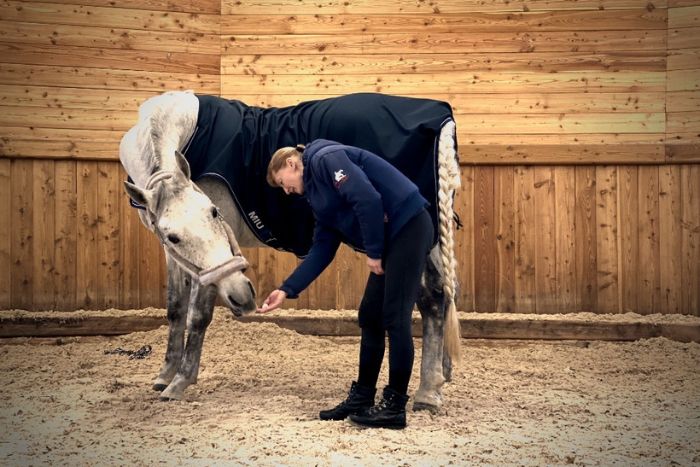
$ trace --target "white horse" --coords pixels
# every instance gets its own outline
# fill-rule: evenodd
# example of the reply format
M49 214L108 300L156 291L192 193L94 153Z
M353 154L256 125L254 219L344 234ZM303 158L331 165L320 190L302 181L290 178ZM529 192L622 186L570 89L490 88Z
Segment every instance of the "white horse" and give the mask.
M195 134L200 110L198 97L189 91L176 91L149 98L140 106L138 123L125 134L120 144L120 160L133 183L124 182L129 197L145 209L138 211L142 222L159 237L165 250L168 274L167 311L169 334L165 361L153 385L162 400L181 399L187 386L196 383L205 331L211 321L216 293L237 317L253 312L256 308L254 287L243 273L248 265L238 246L251 247L264 246L245 221L227 184L217 177L203 177L195 184L191 179L190 166L182 153ZM418 303L423 323L423 346L419 388L414 396L414 409L438 409L442 402L442 385L451 379L452 362L459 359L459 327L454 302L456 293L455 262L453 251L452 203L454 191L459 185L459 168L456 161L455 124L451 119L441 129L438 141L438 157L439 241L430 253L421 285ZM366 109L359 118L373 119L374 109ZM349 145L353 141L340 141Z

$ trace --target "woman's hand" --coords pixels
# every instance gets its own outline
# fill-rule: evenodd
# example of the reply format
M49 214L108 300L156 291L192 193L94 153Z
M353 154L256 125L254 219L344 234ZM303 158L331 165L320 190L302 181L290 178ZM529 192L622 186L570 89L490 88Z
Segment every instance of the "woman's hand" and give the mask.
M287 297L287 293L281 290L277 289L271 292L260 307L257 310L258 313L265 313L273 310L279 307Z
M371 272L377 275L381 275L384 274L384 271L381 264L381 259L375 259L367 257L367 264Z

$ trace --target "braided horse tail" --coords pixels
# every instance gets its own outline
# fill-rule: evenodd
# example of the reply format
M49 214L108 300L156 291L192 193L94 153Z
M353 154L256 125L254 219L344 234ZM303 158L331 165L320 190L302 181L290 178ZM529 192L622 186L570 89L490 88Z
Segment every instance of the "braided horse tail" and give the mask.
M442 264L443 287L447 306L445 318L443 349L453 362L460 362L460 342L461 334L455 301L457 291L456 268L456 261L454 253L453 198L455 191L461 184L459 166L456 151L456 140L455 136L456 126L454 120L449 120L443 126L440 133L438 144L438 198L439 210L438 219L440 255Z

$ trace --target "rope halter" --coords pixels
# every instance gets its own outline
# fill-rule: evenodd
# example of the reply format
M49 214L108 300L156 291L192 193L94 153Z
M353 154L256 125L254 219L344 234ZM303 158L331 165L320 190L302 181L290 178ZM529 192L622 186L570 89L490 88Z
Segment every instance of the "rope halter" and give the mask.
M167 242L165 235L157 227L157 215L146 206L146 210L148 214L152 229L156 234L169 256L201 286L207 286L216 282L222 278L237 271L245 270L249 265L247 261L243 256L232 229L221 215L217 216L221 223L226 233L229 244L233 253L233 258L227 260L215 266L204 269L198 266L180 254L171 244ZM162 170L154 173L146 182L145 189L150 190L157 184L169 179L175 177L176 173ZM201 192L197 185L193 184L196 190Z

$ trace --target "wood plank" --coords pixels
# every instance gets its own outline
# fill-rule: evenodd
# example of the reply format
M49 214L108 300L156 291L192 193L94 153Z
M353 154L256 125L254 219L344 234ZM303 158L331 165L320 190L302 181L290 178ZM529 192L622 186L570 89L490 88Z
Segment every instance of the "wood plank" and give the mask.
M119 141L124 134L123 130L108 131L102 130L39 128L33 126L27 127L13 127L3 127L3 135L0 139L0 155L11 157L50 158L64 159L69 158L93 160L97 159L118 160Z
M666 109L668 113L683 112L700 112L700 93L693 91L680 91L678 92L668 92L666 95Z
M0 309L7 309L11 308L11 279L12 263L11 250L13 229L12 228L11 175L11 161L4 158L0 160L0 218L6 220L0 224L0 285Z
M503 135L492 135L488 134L478 135L469 134L467 128L458 127L458 137L461 143L460 150L466 145L497 145L501 146L506 143L510 145L569 145L573 146L590 145L638 145L663 144L667 142L665 132L656 133L614 134L551 134L529 135L518 134L510 135L506 141Z
M535 181L534 168L527 166L518 166L515 170L514 178L515 212L516 216L515 229L516 246L515 267L515 292L518 311L526 313L536 311L535 271L536 251L535 241L537 218L536 220L534 187Z
M490 311L496 309L496 276L495 218L494 167L484 166L474 169L474 236L474 268L475 274L474 278L475 288L474 293L475 311Z
M693 322L672 322L657 323L640 319L592 321L576 317L537 319L530 315L523 317L512 315L508 318L493 318L487 313L470 313L459 316L462 337L474 339L499 339L580 340L584 341L599 340L627 341L656 337L662 337L682 342L700 342L700 325ZM0 338L22 337L46 337L108 335L116 335L155 329L167 323L164 310L157 310L146 313L125 311L118 314L95 312L65 313L16 313L0 315ZM269 314L253 314L240 319L244 323L269 323L304 334L323 336L358 336L359 330L354 313L331 312L323 314L317 312L313 315L292 316ZM412 324L413 337L422 337L422 319L416 314Z
M639 264L645 266L639 269L638 300L638 307L637 312L641 314L658 313L662 312L660 300L661 295L660 276L659 221L659 167L639 167L639 190L638 194L639 204Z
M524 93L539 93L545 90L549 93L572 92L661 92L666 90L666 72L625 72L510 73L502 72L484 72L466 77L464 73L444 73L405 75L383 74L370 76L349 74L326 76L284 75L236 75L234 80L222 75L221 90L223 95L244 96L248 94L262 94L271 92L297 94L329 93L334 94L358 92L380 92L392 94L409 95L419 89L426 94L447 93L512 93L515 88ZM7 73L0 83L14 84L22 74L17 65L0 65L0 75ZM112 73L109 87L124 89L121 76L112 76L127 71ZM164 76L163 80L169 85L162 84L161 89L184 89L176 84L180 83ZM151 85L134 77L135 89L154 89ZM32 75L35 80L39 77L36 71ZM189 77L176 77L181 81ZM45 82L34 82L40 85ZM79 75L72 79L80 79Z
M220 75L215 75L166 72L151 72L145 73L141 71L73 67L25 65L0 63L0 84L13 85L25 85L29 83L39 86L51 86L96 89L107 89L163 92L167 90L186 90L191 89L200 93L219 94L220 86Z
M33 268L31 272L33 285L32 310L54 310L55 281L55 220L56 216L55 205L55 177L53 161L33 161L32 184L26 188L33 191L32 201L35 208L32 212L32 236Z
M256 280L255 288L256 286L257 295L261 298L260 303L274 290L282 283L277 283L277 279L275 276L277 254L282 254L270 248L257 248L257 262L253 267ZM291 308L295 307L296 302L289 299L284 302L282 306L285 308Z
M122 266L120 259L120 245L119 202L123 192L123 186L120 182L119 175L119 164L112 162L97 162L98 186L98 203L97 207L98 219L97 232L98 244L98 264L99 270L96 283L99 299L99 308L116 308L119 303L119 289L120 271Z
M17 158L52 159L100 160L109 160L114 161L118 160L118 155L119 139L112 142L97 142L82 141L74 144L69 141L35 140L14 140L6 138L0 140L0 156Z
M77 189L76 193L77 205L77 239L76 272L76 307L90 309L99 303L97 280L100 273L98 262L98 234L97 230L98 222L98 185L97 162L77 162Z
M139 295L139 307L160 306L164 301L164 296L161 292L161 271L165 269L165 263L162 258L162 247L156 236L142 225L139 231L138 256L139 254L139 270L138 275L140 284Z
M176 3L171 0L119 0L119 8L128 8L150 10L154 10L162 12L170 12L174 11L199 14L202 13L219 14L221 11L221 5L218 0L178 0ZM101 7L115 7L115 0L80 0L80 5L85 5ZM44 3L61 4L66 4L71 5L76 3L76 0L44 0ZM116 7L115 11L120 11Z
M627 113L623 114L611 113L592 113L588 114L553 115L545 114L485 114L455 115L457 125L467 128L471 134L527 134L582 133L586 134L595 133L656 133L663 132L666 127L666 119L664 113Z
M338 291L336 266L333 262L304 292L309 300L308 304L311 309L322 309L327 310L336 308L336 295ZM354 294L361 293L362 288L360 291L352 290L343 291L344 294ZM367 269L366 264L363 268Z
M387 14L373 12L369 14L308 14L259 14L224 14L221 18L221 33L225 35L254 34L264 31L268 34L305 34L311 31L318 34L364 34L413 32L448 33L546 31L587 31L594 23L597 30L636 30L667 29L667 10L658 8L650 11L646 8L623 10L598 9L588 10L575 10L500 12L481 13L477 12L445 14L406 13L397 18L396 10Z
M441 100L449 103L455 114L465 115L469 114L508 113L550 114L573 113L654 113L665 112L665 92L632 92L626 93L590 92L552 93L548 92L536 93L513 92L500 94L478 93L465 93L461 91L453 93L425 93L420 89L402 95ZM274 94L240 95L232 94L224 97L232 99L242 99L246 104L261 107L283 107L307 101L339 96L341 92L336 94L317 94L313 95L291 94ZM26 101L21 98L10 100L9 105L20 105ZM77 105L73 107L89 108ZM0 100L3 104L7 101Z
M219 52L221 43L218 34L206 34L184 30L178 32L156 31L149 31L112 27L102 27L49 24L39 24L0 20L0 39L5 42L43 45L88 47L106 49L152 50L168 52L193 53L210 54Z
M495 297L496 301L495 312L517 312L515 297L515 232L514 223L515 219L514 206L514 169L510 167L495 167L494 172L495 248L495 284L496 288ZM487 261L491 259L487 258L483 259Z
M576 182L575 191L576 202L575 223L575 241L577 298L576 310L592 312L597 309L597 226L596 213L597 209L596 200L596 167L575 167Z
M576 251L575 247L576 239L575 223L576 217L576 180L574 168L557 166L553 168L554 174L555 217L555 244L556 260L555 267L557 307L561 312L579 311L576 307Z
M175 70L181 73L189 73L218 74L220 70L220 54L216 54L153 50L140 50L97 48L64 45L60 46L36 44L14 43L0 43L0 55L5 63L32 65L81 67L88 63L95 68L132 70L137 71L150 71L166 73Z
M693 6L698 6L699 4L698 0L667 0L668 6L669 9L674 8Z
M24 84L26 85L0 85L0 104L4 106L10 106L47 108L108 110L131 110L136 120L139 106L147 99L160 94L160 92L146 91L127 91L111 90L107 93L104 89L84 89L48 86L36 86Z
M32 306L33 286L33 243L32 239L33 233L32 225L34 205L33 200L32 180L33 174L33 161L12 160L11 165L11 172L10 176L11 188L10 192L12 209L10 225L12 226L11 237L11 303L13 308L30 310Z
M699 4L694 6L690 6L677 8L670 8L667 10L668 26L669 30L672 29L679 28L696 27L700 26L700 8Z
M596 222L598 226L596 234L597 250L596 254L597 276L597 306L595 313L619 313L619 283L618 258L618 213L617 190L617 169L613 166L598 166L596 170Z
M698 73L697 69L693 70L669 70L667 73L667 91L671 92L676 91L696 91L700 90L700 73Z
M675 142L667 145L666 148L666 152L667 162L672 163L679 163L700 162L700 137L696 134L688 136L687 140L693 141L693 142L677 144ZM690 136L695 137L694 141L690 139Z
M76 310L77 272L77 226L78 222L77 209L77 163L73 161L55 161L55 168L55 268L55 304L57 310Z
M510 53L418 53L348 55L344 51L322 54L265 55L257 54L224 54L221 58L221 75L268 75L304 74L325 75L356 74L375 74L380 70L391 70L396 74L459 72L480 73L484 71L523 72L538 72L551 73L569 71L579 72L588 71L666 71L666 52L658 50L641 50L637 51L617 51L571 52L556 54L550 52Z
M686 133L698 132L700 129L700 110L696 111L686 112L667 112L666 123L666 131L671 134L678 133ZM695 93L700 94L700 91Z
M620 166L618 170L619 194L619 213L620 218L619 227L619 281L621 308L621 312L637 312L640 280L638 276L639 272L639 199L638 176L639 166Z
M556 271L557 263L555 234L556 230L555 192L554 167L534 167L534 174L535 224L534 234L535 238L535 277L536 313L558 313Z
M157 11L122 7L116 8L112 5L108 6L92 6L76 1L71 4L3 0L0 4L0 16L6 21L56 25L88 26L110 28L139 29L154 31L182 32L183 30L205 34L211 34L219 30L221 16L217 14L200 13L195 15L187 13L175 11L176 6L174 1L162 11ZM645 22L641 13L639 19L635 19L628 11L626 16L618 20L624 22L626 17L636 24L646 24L650 26L660 21L660 19Z
M474 231L474 167L462 167L460 171L461 175L461 186L455 194L454 210L460 219L462 227L455 226L455 252L457 265L457 275L459 286L458 291L459 295L456 305L459 310L474 311L475 307L474 298L475 282Z
M363 295L369 273L367 268L365 256L344 245L342 245L338 252L334 261L337 276L336 295L337 299L336 308L343 309L353 310L358 309Z
M277 14L291 15L308 14L389 14L396 15L421 13L438 14L485 12L530 12L558 10L597 10L601 7L599 1L591 0L572 2L568 0L546 0L534 3L523 0L504 2L500 0L442 0L439 4L427 2L406 3L395 0L330 0L320 4L309 2L300 2L296 0L223 0L221 4L221 15L246 15L261 14L266 15L273 11ZM640 3L634 0L606 0L605 10L630 9L639 9ZM666 0L654 2L654 8L665 8Z
M659 235L660 309L662 313L682 313L682 254L681 250L682 240L681 213L681 191L680 166L665 165L659 167Z
M276 288L280 286L294 270L298 264L297 258L293 254L279 251L271 250L273 254L274 262L268 266L273 268L272 270L268 269L267 273L271 274L272 280L272 287ZM302 302L311 306L309 294L307 293L302 299L292 300L288 301L289 306L294 306L298 308ZM266 295L260 298L261 305ZM333 271L335 269L332 265L328 267ZM331 287L335 288L335 283L333 283Z
M668 50L687 49L691 49L700 48L700 27L693 27L673 28L669 26L668 37Z
M319 54L337 52L348 54L424 53L439 50L444 53L493 53L516 52L597 52L603 50L649 50L666 51L666 30L636 30L628 31L522 32L490 33L406 33L398 34L388 33L366 34L319 34L287 35L271 34L231 35L221 34L221 54ZM139 47L159 50L147 33L138 35L137 31L129 33L139 39ZM168 38L180 47L187 46L187 36ZM80 45L75 38L66 38L60 44L71 45ZM205 53L205 49L191 47L196 51ZM69 35L67 31L61 31L60 37ZM141 39L148 45L140 45Z
M38 113L36 107L0 106L0 126L23 126L74 129L96 129L112 131L127 131L136 121L137 113L133 110L109 110L44 108Z
M131 207L124 189L123 182L128 177L123 167L119 164L118 189L119 231L119 255L121 263L119 270L119 308L126 309L134 309L139 307L139 291L140 287L139 274L139 257L138 252L139 236L142 231L142 226L137 209Z
M662 163L665 159L665 149L663 144L629 145L533 145L489 144L487 145L461 145L460 150L460 163L469 164L580 164L632 163L636 164L649 163Z
M680 70L695 70L700 69L700 48L686 48L688 49L674 50L667 50L667 70L671 71Z
M681 253L682 277L682 305L683 313L700 316L700 165L683 165L681 169L681 234L682 238Z
M258 248L247 248L242 248L243 257L247 260L250 265L245 272L246 277L250 280L254 288L256 296L256 301L258 305L261 305L263 300L267 297L263 296L258 286L258 277L256 272L258 259Z
M698 153L693 147L683 148L681 144L694 142L694 134L673 134L673 139L674 149L668 154L669 148L663 144L663 134L632 134L516 135L509 137L502 135L478 135L465 133L468 129L468 123L463 130L458 130L458 139L463 143L460 149L460 163L465 164L539 164L660 163L670 157L669 161L690 161ZM5 136L0 139L0 155L25 158L49 158L85 160L118 160L118 147L123 131L79 130L4 127ZM624 144L625 139L647 141L651 144ZM92 131L96 134L94 142L87 139ZM601 143L589 145L587 141L597 141ZM100 141L101 135L112 140Z

